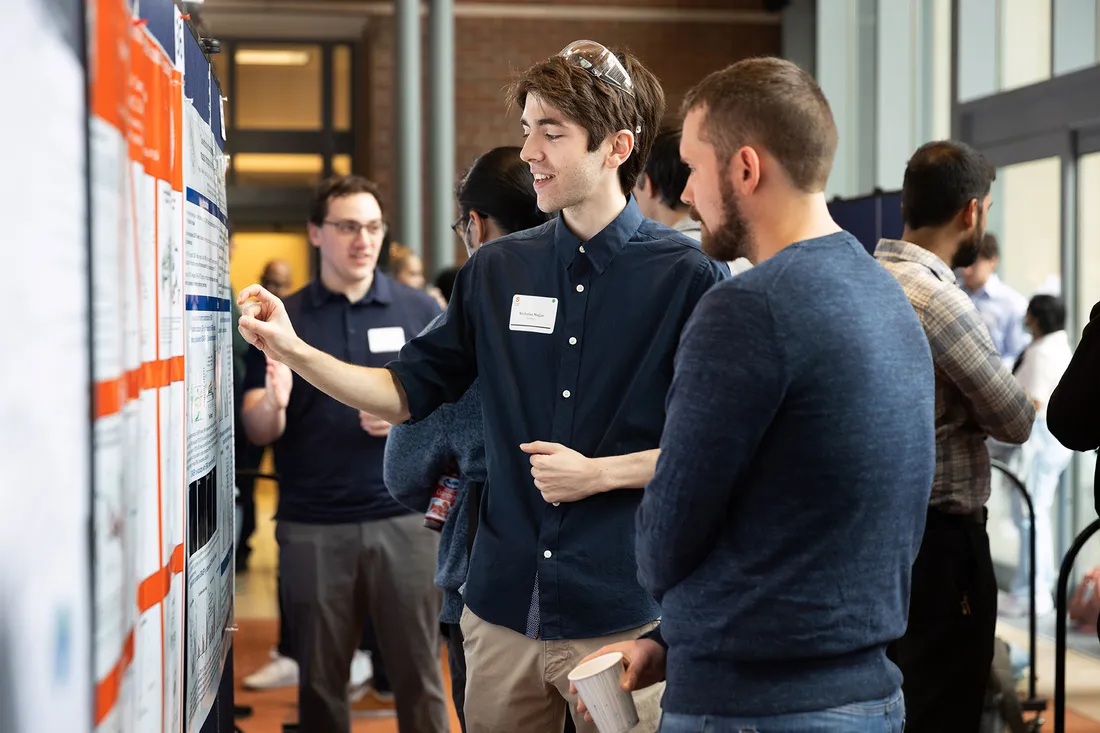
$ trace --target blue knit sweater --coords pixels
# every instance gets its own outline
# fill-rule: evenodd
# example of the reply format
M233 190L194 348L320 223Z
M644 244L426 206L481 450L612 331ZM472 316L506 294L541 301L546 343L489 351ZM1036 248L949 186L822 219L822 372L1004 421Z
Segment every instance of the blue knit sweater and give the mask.
M685 327L677 355L656 473L644 494L637 521L637 557L641 582L662 605L662 633L669 647L664 711L680 714L753 717L813 711L886 697L899 688L902 674L886 657L886 646L906 630L912 565L921 542L935 463L933 363L925 333L900 285L851 235L844 233L793 244L760 265L707 291Z
M458 402L442 406L423 420L414 423L393 426L387 440L384 464L384 481L392 496L400 503L415 511L423 512L427 510L437 482L449 460L456 459L460 473L460 487L453 507L441 533L435 583L444 593L440 622L450 624L459 623L464 602L459 590L466 580L467 568L467 486L470 481L484 482L486 475L480 389L476 380Z

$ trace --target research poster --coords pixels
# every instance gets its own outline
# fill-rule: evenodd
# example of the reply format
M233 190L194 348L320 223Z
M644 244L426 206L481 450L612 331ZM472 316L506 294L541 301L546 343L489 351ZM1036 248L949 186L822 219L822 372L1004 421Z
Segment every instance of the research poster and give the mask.
M17 172L0 185L0 213L6 226L1 261L8 276L0 300L5 315L5 342L16 347L0 360L0 411L6 427L0 446L0 489L4 510L0 514L0 732L89 731L92 702L89 528L91 510L90 329L88 306L88 237L86 193L85 74L82 51L83 7L79 0L4 0L3 19L10 57L18 60L17 73L0 73L0 95L18 111L5 116L5 170Z
M93 723L97 732L133 730L133 675L136 571L133 562L134 527L133 464L125 459L133 447L138 379L132 371L137 355L136 330L135 255L130 173L128 112L130 15L124 0L97 0L88 14L90 109L89 130L89 181L91 206L92 342L92 375L95 383L93 437L94 467L93 522L94 628L93 647Z
M205 719L221 676L232 609L232 540L232 391L231 362L227 360L229 309L224 153L185 94L186 62L210 74L205 58L185 58L189 31L171 0L142 2L143 17L134 17L129 0L92 0L87 4L88 78L91 104L88 113L91 299L90 377L94 380L91 441L94 488L91 492L93 603L91 708L95 733L171 733L198 728Z
M228 241L225 195L225 157L213 131L190 100L185 100L185 188L184 221L185 243L186 358L187 534L187 668L186 689L188 731L198 731L213 705L227 653L226 633L232 623L234 482L233 447L231 292L229 284Z

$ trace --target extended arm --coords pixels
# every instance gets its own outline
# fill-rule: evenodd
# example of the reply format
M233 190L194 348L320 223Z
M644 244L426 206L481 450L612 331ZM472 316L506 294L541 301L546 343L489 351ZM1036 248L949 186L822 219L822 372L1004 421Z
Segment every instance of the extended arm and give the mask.
M320 390L341 402L395 424L405 422L412 414L421 419L444 402L458 400L476 376L476 359L473 348L472 327L466 316L462 285L470 278L468 268L464 267L456 281L452 305L435 327L408 342L402 349L398 360L382 368L362 367L345 363L307 344L295 333L282 301L258 285L249 286L238 295L243 314L239 321L239 330L246 340L273 359L284 364Z
M307 344L299 339L284 363L306 380L323 392L343 403L396 424L406 421L410 416L407 397L401 383L390 369L355 366L341 361Z

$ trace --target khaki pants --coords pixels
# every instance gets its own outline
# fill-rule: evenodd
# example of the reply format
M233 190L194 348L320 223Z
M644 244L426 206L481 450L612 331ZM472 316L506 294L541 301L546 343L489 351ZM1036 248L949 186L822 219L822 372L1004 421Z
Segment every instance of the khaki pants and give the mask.
M569 694L568 673L586 656L608 644L636 639L656 624L651 624L609 636L590 639L551 641L531 639L510 629L491 624L479 618L468 608L464 608L461 621L467 669L465 714L468 733L561 733L567 713L572 713L578 733L598 733L596 726L576 714L576 697ZM656 733L660 718L660 702L664 687L663 683L633 693L640 721L631 733Z

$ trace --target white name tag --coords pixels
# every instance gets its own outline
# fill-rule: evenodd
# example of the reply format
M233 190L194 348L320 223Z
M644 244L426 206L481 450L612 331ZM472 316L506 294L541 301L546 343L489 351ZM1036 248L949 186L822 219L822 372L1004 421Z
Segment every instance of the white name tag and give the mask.
M553 333L556 321L557 309L557 299L545 297L528 295L515 295L512 300L509 329L515 331L522 331L548 334Z
M368 345L371 353L394 353L399 352L406 342L405 333L401 326L388 327L368 329Z

